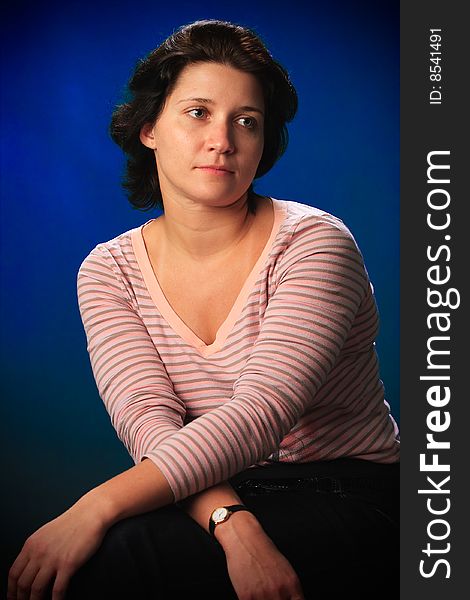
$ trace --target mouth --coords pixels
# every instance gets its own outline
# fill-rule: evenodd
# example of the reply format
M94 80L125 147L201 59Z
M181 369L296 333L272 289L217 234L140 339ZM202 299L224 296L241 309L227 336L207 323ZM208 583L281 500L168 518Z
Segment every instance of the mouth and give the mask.
M205 172L210 173L217 175L229 175L234 173L234 172L224 167L219 166L215 165L205 165L197 167L196 168Z

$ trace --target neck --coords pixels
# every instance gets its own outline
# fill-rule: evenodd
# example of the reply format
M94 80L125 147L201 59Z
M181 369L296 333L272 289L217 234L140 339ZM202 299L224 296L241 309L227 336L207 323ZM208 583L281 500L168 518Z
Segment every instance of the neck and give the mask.
M165 212L159 219L164 243L170 247L172 252L180 255L182 259L206 263L221 260L231 253L245 237L250 229L253 221L254 215L248 211L247 194L229 206L210 206L198 204L185 205L164 198Z

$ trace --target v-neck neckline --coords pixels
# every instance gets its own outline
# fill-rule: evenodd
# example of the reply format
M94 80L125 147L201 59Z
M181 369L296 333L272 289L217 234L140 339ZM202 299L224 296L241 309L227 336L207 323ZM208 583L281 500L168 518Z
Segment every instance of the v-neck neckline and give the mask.
M177 334L204 357L210 356L221 349L233 328L243 309L263 268L274 242L287 213L286 201L271 198L274 212L273 226L269 237L261 253L247 278L226 318L219 328L212 344L207 344L197 336L189 326L183 321L170 304L165 296L152 266L143 237L143 228L155 219L151 219L142 225L131 231L131 241L135 257L148 291L155 305L173 330Z

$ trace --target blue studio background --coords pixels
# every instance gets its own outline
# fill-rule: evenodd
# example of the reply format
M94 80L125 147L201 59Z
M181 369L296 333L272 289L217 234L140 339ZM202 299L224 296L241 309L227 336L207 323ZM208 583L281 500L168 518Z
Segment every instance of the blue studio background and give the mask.
M136 61L155 47L179 25L201 18L221 18L251 26L261 35L273 54L289 71L300 98L299 113L290 127L290 143L286 155L255 187L258 192L318 206L342 218L351 229L363 253L374 286L381 316L381 332L377 344L388 401L397 420L399 409L399 2L334 0L328 2L262 1L250 4L181 1L176 5L150 0L116 2L17 3L3 14L3 34L1 185L2 200L1 237L2 403L1 422L3 489L3 548L7 563L15 557L26 537L41 525L62 512L89 489L133 464L114 432L95 387L76 299L76 275L81 262L94 246L159 215L132 210L119 184L125 159L106 133L113 106L122 99L122 92Z

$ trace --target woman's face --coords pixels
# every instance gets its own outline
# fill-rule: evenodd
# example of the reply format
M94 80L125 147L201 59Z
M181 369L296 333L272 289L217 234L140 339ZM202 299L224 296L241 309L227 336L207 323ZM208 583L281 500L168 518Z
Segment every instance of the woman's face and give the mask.
M160 185L164 202L167 197L186 204L188 200L206 206L225 206L231 204L243 196L253 179L263 152L264 138L264 101L261 86L254 76L229 66L216 63L204 62L186 66L182 71L155 124L142 128L141 142L155 150Z

